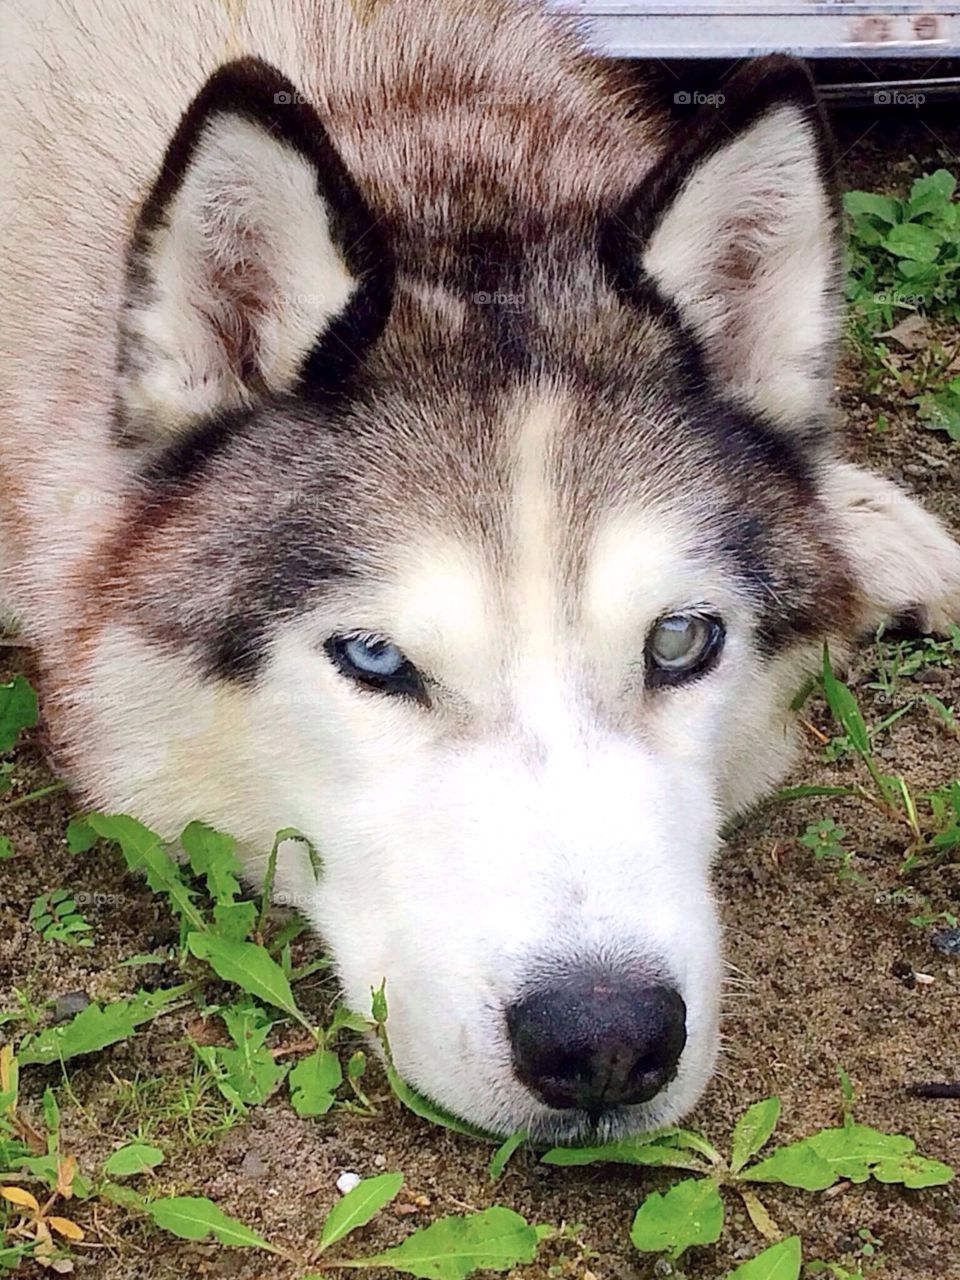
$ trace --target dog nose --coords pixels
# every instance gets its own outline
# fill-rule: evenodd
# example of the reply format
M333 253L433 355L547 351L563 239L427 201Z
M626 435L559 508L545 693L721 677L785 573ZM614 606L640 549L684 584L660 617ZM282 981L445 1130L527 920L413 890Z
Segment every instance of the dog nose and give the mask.
M595 1112L650 1100L673 1078L686 1040L686 1007L679 993L667 985L640 985L625 979L586 973L529 995L508 1008L506 1016L516 1077L551 1108L581 1108Z

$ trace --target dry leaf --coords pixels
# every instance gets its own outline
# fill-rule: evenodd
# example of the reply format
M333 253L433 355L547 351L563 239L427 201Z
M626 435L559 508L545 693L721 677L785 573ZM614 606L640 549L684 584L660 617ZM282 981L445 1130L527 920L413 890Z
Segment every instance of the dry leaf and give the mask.
M11 1203L19 1207L28 1209L35 1214L40 1214L40 1205L33 1195L24 1189L15 1186L3 1188L0 1194Z
M13 1050L12 1045L8 1044L0 1048L0 1093L4 1094L12 1090L13 1078ZM13 1117L15 1109L15 1099L12 1099L5 1109Z
M72 1154L58 1160L57 1179L57 1191L60 1196L69 1200L73 1195L72 1186L77 1166L76 1158Z
M62 1236L70 1240L79 1241L84 1238L84 1231L78 1224L67 1218L56 1216L48 1216L45 1221Z
M912 352L923 349L928 346L931 338L929 322L926 317L917 313L911 313L889 330L878 336L892 339L905 350Z
M766 1208L753 1191L740 1186L739 1190L751 1221L761 1236L770 1241L776 1241L780 1239L782 1233Z

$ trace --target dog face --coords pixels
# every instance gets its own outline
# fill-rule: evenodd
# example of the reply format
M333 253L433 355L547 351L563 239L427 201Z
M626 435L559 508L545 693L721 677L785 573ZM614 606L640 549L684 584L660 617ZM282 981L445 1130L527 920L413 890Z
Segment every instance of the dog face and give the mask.
M792 63L777 59L731 83L728 124L701 119L687 143L653 169L626 202L556 215L555 235L540 249L524 235L528 211L505 210L495 225L413 230L370 211L309 106L263 64L241 63L217 74L183 121L133 243L118 388L121 439L137 444L139 494L103 560L110 614L81 678L116 691L94 790L169 831L197 815L235 833L261 855L277 828L294 825L317 846L323 868L316 879L299 844L283 847L277 883L328 939L349 1002L362 1011L385 979L392 1051L399 1073L441 1105L487 1130L570 1140L587 1132L621 1134L678 1119L700 1096L715 1062L722 964L709 873L723 820L768 791L790 759L789 702L823 647L913 605L939 619L957 597L958 553L944 532L901 493L835 460L823 426L836 308L835 212L824 183L824 145L808 82ZM495 263L497 296L477 288Z

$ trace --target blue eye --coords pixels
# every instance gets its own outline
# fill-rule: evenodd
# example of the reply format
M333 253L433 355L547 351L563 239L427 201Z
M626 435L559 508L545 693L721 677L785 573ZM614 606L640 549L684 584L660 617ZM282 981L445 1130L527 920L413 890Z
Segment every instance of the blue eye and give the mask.
M389 677L395 675L406 661L399 649L388 641L365 636L345 638L343 645L343 652L345 657L356 670L380 677Z
M341 674L359 684L386 694L404 695L423 702L427 701L423 678L399 648L387 639L373 634L355 633L330 637L325 643L325 650Z

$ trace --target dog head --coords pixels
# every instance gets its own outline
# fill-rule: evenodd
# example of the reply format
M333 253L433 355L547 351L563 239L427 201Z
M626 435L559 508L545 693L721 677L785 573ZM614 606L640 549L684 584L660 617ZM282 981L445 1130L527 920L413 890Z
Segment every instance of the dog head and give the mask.
M837 218L822 122L805 72L777 58L732 77L723 120L709 107L624 200L535 210L494 194L481 222L411 224L372 205L297 89L261 63L237 63L217 73L183 120L132 243L118 385L118 424L139 468L139 496L105 565L111 608L92 669L116 688L100 789L167 829L198 815L265 850L276 828L295 825L318 847L323 870L315 881L300 845L285 846L277 881L328 939L348 1000L363 1012L385 978L394 1062L411 1084L483 1129L571 1139L587 1131L622 1133L676 1120L699 1098L715 1063L722 962L709 871L723 821L771 788L791 756L790 701L823 649L912 606L940 619L958 600L959 554L942 529L896 489L836 460L825 424L838 316Z

